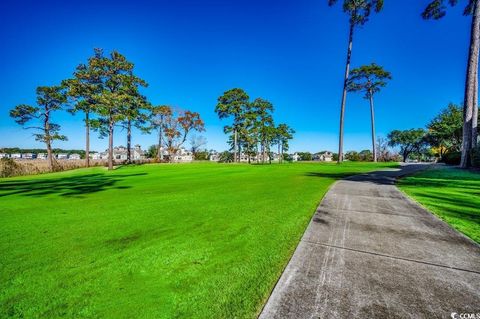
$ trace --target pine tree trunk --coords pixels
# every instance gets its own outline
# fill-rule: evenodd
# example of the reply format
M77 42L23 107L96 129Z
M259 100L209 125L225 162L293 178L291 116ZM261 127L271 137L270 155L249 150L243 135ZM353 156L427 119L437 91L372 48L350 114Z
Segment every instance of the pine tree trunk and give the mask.
M162 119L159 128L159 141L157 153L157 158L161 161L163 161L164 160L164 156L162 147L163 141L163 131L162 127L163 125L163 121Z
M53 157L52 150L51 146L50 137L47 137L46 145L47 149L47 156L49 171L52 172L53 170Z
M237 139L237 131L235 127L234 132L234 162L237 162L237 158L238 158L238 162L239 161Z
M261 151L262 157L261 161L263 165L265 162L265 156L264 158L265 150L264 142L262 139L261 146Z
M281 161L283 164L284 156L283 157L284 152L283 143L282 145L281 148Z
M109 152L108 161L108 168L109 170L113 170L113 139L114 127L113 122L110 118L109 129L109 145L108 154Z
M464 103L464 117L462 141L462 150L460 167L465 168L470 167L470 153L472 146L472 121L475 96L476 79L478 72L478 65L480 42L480 1L475 1L474 13L472 19L470 44L467 69Z
M278 145L278 155L279 157L278 162L281 163L281 158L280 153L281 149L280 151L281 147L279 142Z
M49 112L48 109L45 113L44 124L44 140L46 145L47 151L47 159L49 171L52 172L53 170L53 157L51 145L50 129L49 118Z
M478 67L477 69L477 73L475 77L475 82L474 93L475 93L474 97L474 101L472 113L472 148L476 147L478 143Z
M372 143L373 161L376 162L377 162L377 155L375 139L376 138L375 133L375 121L374 110L373 93L370 93L370 101L371 121L371 125Z
M347 84L349 76L350 65L352 52L353 40L354 28L354 24L350 21L349 38L349 43L348 47L346 64L344 82L342 98L341 105L340 119L339 142L338 163L341 163L343 160L343 149L344 127L344 117L346 101L347 93Z
M129 120L127 124L127 163L131 164L131 121Z
M89 112L85 112L85 120L86 136L85 155L85 166L88 167L90 166L89 150L90 148L90 134Z

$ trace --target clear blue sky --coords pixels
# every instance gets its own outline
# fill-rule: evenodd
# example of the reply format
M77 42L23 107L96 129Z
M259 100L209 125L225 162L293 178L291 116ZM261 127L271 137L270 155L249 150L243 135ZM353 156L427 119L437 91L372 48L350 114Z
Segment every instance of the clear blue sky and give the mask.
M339 5L329 9L326 0L277 1L270 0L252 1L203 0L146 1L35 1L1 0L0 5L0 147L34 147L42 145L33 141L30 132L21 129L7 114L16 104L35 103L35 87L42 85L53 85L70 76L78 64L85 61L96 46L108 50L117 49L135 63L136 73L151 85L144 91L153 104L170 104L200 112L206 123L208 147L221 150L226 148L221 122L214 112L217 97L226 90L235 87L244 88L252 98L262 97L274 102L276 121L288 123L297 133L291 147L293 151L337 150L339 108L347 42L347 19ZM353 51L353 66L375 62L392 72L394 80L376 97L377 132L385 136L390 130L423 127L436 113L450 102L462 103L469 29L469 18L462 16L462 7L454 8L442 21L423 21L419 16L428 0L386 0L384 12L372 16L369 23L357 31ZM370 125L368 103L360 97L350 94L347 101L345 148L359 150L370 147ZM55 144L65 148L84 148L84 135L80 116L58 113L54 120L60 124L69 141ZM146 147L155 143L156 137L135 132L132 141ZM105 150L108 141L92 138L93 150ZM125 144L125 133L117 130L115 145Z

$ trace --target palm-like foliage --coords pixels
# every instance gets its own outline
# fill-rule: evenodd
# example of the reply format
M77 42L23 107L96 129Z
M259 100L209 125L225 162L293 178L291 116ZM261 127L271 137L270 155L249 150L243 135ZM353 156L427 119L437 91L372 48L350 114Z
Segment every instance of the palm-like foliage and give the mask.
M391 73L383 69L383 67L373 63L371 64L362 66L358 68L352 70L350 74L347 86L348 91L353 92L365 92L365 99L370 99L374 94L378 92L387 85L387 81L392 79Z
M356 25L362 25L367 22L372 11L379 12L383 9L384 1L382 0L343 0L343 11L350 16L350 23ZM331 6L335 5L339 0L328 0L328 5Z
M346 66L345 71L343 91L341 104L339 138L339 151L338 162L343 161L343 142L344 120L347 90L347 84L349 76L350 63L351 59L354 33L355 27L363 25L368 21L372 11L379 13L383 9L384 1L382 0L343 0L343 11L349 15L349 43L347 53ZM328 5L333 7L339 0L328 0Z
M374 63L369 65L365 65L355 69L351 73L347 85L348 92L364 92L365 94L364 98L369 100L370 104L371 118L372 150L373 154L373 159L376 163L377 159L375 132L375 124L374 105L373 100L374 94L380 91L380 89L386 86L388 80L392 78L391 74L380 66Z

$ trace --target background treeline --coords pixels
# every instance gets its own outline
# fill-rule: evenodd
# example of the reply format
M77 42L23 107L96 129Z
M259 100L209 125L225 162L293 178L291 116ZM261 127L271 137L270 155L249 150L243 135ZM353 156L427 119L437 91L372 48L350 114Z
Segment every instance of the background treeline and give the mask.
M46 148L48 166L50 171L57 170L58 165L53 156L53 143L58 140L66 141L67 137L61 134L61 126L53 121L55 114L60 111L67 111L73 114L82 114L85 132L85 152L84 150L85 166L90 166L90 134L91 130L97 131L101 138L108 138L108 168L113 169L114 161L113 157L114 131L119 128L123 129L126 133L127 149L127 162L131 162L131 145L132 131L134 127L145 133L158 132L158 141L157 150L158 158L163 157L164 152L159 151L163 148L173 155L184 144L189 134L194 131L204 131L204 124L198 113L165 105L153 106L140 91L149 84L134 73L134 64L126 59L120 52L113 51L109 54L105 54L102 49L95 49L93 55L86 62L77 66L71 78L63 80L59 85L38 87L36 91L37 95L37 102L35 106L23 104L18 105L10 111L10 116L20 125L27 129L33 130L35 140L44 143Z
M242 155L248 157L247 161L250 163L253 159L258 162L266 163L267 159L271 162L273 153L270 148L277 146L277 152L279 155L279 161L282 162L285 153L289 148L289 140L293 139L294 130L285 123L276 125L273 117L274 107L270 101L262 98L257 98L251 101L249 96L242 88L234 88L225 92L218 98L215 110L220 119L229 119L232 124L224 126L224 132L229 135L228 143L230 146L230 152L225 152L220 155L220 162L239 162Z
M407 161L408 159L429 160L435 159L450 164L458 165L461 164L462 154L463 124L463 107L455 104L450 104L445 108L427 124L426 128L420 128L404 130L394 130L388 134L388 143L390 147L394 147L398 149L403 161ZM480 167L480 149L478 145L470 150L469 158L471 159L471 166Z
M19 154L27 153L31 153L35 154L42 153L47 153L47 149L37 148L26 149L24 148L13 147L11 148L0 148L0 153L10 154L21 153ZM82 157L80 158L85 158L85 150L75 149L70 149L52 148L52 152L55 154L61 153L70 155L71 154L78 154Z

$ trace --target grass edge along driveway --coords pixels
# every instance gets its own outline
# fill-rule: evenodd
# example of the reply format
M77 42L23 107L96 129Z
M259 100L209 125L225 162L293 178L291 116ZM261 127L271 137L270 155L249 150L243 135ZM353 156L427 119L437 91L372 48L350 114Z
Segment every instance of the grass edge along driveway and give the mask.
M0 317L151 318L252 318L257 315L297 245L320 200L334 181L346 176L397 164L347 163L341 164L302 163L279 165L235 165L203 163L197 164L128 166L109 172L101 168L84 169L67 172L7 179L0 179L0 283Z
M437 166L413 175L400 179L397 184L401 190L441 219L463 234L480 244L480 172L464 170L455 167L441 166Z

